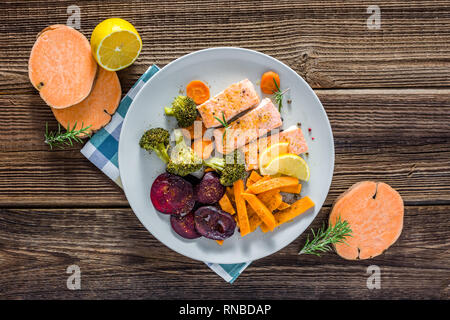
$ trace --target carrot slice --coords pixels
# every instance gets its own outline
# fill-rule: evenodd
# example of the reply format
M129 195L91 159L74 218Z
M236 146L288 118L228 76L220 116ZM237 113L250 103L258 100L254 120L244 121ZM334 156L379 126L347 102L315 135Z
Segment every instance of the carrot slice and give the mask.
M214 145L213 145L212 141L208 140L197 139L196 141L195 139L192 145L192 148L197 155L202 159L204 160L209 158L210 157L213 150Z
M254 182L255 182L259 181L262 177L262 176L258 174L254 169L249 176L248 179Z
M404 207L403 201L399 193L387 184L381 182L363 181L352 186L337 199L333 206L329 219L331 225L335 224L339 217L343 221L347 221L352 229L352 237L346 237L346 244L337 244L335 247L337 253L343 258L352 260L359 259L368 259L379 255L395 243L401 233L403 227Z
M121 86L116 72L108 71L100 67L93 89L87 98L81 102L73 106L62 109L51 108L56 119L65 128L72 127L76 124L76 129L81 129L82 126L86 127L90 125L88 133L95 132L110 122L111 116L116 110L120 102L121 94Z
M286 209L290 207L290 204L287 203L282 201L278 207L277 208L278 210L282 210Z
M236 212L229 198L226 193L225 193L223 197L219 200L219 204L222 210L223 210L233 215L236 213Z
M278 189L273 189L275 190L270 190L259 194L257 195L258 199L262 201L267 208L271 211L272 211L278 208L282 201L282 195L280 194Z
M250 227L246 208L246 204L244 199L242 195L244 191L244 184L243 180L239 180L234 183L233 187L237 213L239 224L241 235L241 236L245 236L246 234L250 233Z
M272 94L277 91L277 86L276 88L275 82L275 80L279 88L280 86L280 78L278 74L272 71L268 71L262 75L260 85L262 92L266 94Z
M91 51L91 47L86 37L78 31L70 27L63 25L53 25L46 28L39 34L37 39L32 48L29 60L28 69L29 78L32 84L39 92L42 99L50 106L54 108L66 108L81 102L89 95L93 86L97 70L97 64L94 59Z
M188 97L192 98L197 105L203 104L205 102L210 99L210 91L208 86L203 82L199 80L192 80L186 87L186 92Z
M218 244L222 246L224 242L224 240L215 240Z
M293 186L297 185L299 182L297 178L291 177L275 177L277 178L272 178L267 180L263 180L264 178L250 186L247 190L251 193L258 194L267 191L284 187Z
M300 194L302 186L299 182L299 184L294 186L281 187L280 190L282 192L297 194Z
M249 204L268 228L271 230L273 230L276 224L275 218L274 217L272 213L256 196L257 195L246 193L242 193L242 196Z

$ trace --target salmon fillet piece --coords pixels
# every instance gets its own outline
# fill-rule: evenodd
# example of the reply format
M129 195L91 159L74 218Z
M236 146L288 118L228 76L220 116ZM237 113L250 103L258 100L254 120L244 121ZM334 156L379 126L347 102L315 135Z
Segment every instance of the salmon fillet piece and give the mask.
M221 124L214 116L222 120L223 113L227 121L242 112L258 104L260 100L251 81L245 79L233 84L212 98L197 107L197 109L201 116L205 126L207 128L220 126Z
M252 141L272 130L281 126L282 124L281 116L278 110L269 98L264 98L258 106L246 114L231 123L226 130L226 134L224 135L225 128L215 129L213 133L215 140L217 151L223 154L227 154L242 147Z
M243 150L245 157L246 167L247 165L247 170L254 170L258 169L259 165L259 150L263 150L271 145L275 143L282 142L289 142L288 152L294 154L299 154L304 153L308 151L308 146L305 139L301 129L297 127L293 127L279 133L273 134L270 136L261 138L245 146Z

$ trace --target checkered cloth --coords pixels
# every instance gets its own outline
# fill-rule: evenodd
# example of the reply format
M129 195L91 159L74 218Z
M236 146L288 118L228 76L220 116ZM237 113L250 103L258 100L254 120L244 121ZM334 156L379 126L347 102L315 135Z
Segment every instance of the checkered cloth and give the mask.
M126 95L121 101L117 110L113 116L110 123L102 129L95 133L82 149L81 153L87 158L105 174L122 188L119 172L118 163L118 145L122 124L129 107L134 98L144 85L159 69L156 65L152 65L138 80ZM215 264L204 262L227 282L232 283L251 262L236 264Z

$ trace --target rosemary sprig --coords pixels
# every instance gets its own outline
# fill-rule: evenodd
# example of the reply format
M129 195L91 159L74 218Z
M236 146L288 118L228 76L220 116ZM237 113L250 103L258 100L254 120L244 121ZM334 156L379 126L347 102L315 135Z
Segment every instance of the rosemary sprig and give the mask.
M73 146L73 142L83 143L83 142L79 135L83 134L89 137L88 129L92 126L83 127L83 122L81 128L81 129L76 130L76 121L74 125L71 129L69 122L68 124L66 132L62 132L60 124L58 122L58 130L49 132L48 127L48 123L46 123L46 130L44 135L45 139L45 143L49 145L51 150L55 146L62 149L66 146Z
M299 254L311 254L315 255L320 256L321 253L326 252L332 251L331 244L343 243L347 244L345 241L346 237L351 237L352 231L347 221L341 221L341 218L339 217L335 225L330 225L326 229L324 224L316 233L312 228L311 230L313 238L310 242L309 235L308 236L304 247L300 250Z
M224 112L222 110L222 119L219 118L215 116L213 117L218 121L219 121L224 128L223 138L225 137L227 130L229 126L229 124L226 119L225 116Z
M277 89L278 90L273 93L274 97L275 100L278 105L278 106L279 111L280 113L283 106L283 102L282 104L283 99L283 95L290 89L288 88L283 91L281 91L280 87L279 87L277 82L274 77L273 79L274 83Z

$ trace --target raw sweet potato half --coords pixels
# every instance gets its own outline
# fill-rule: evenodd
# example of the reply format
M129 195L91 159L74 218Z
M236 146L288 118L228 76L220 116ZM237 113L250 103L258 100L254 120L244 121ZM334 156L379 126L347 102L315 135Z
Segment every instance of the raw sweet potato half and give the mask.
M391 246L397 240L401 233L403 227L404 205L400 194L386 183L369 181L363 181L353 185L336 200L329 218L329 224L334 225L340 216L342 221L346 220L349 224L352 230L352 237L345 238L346 243L335 244L336 252L342 257L350 260L371 258L379 255Z
M76 122L76 128L78 131L82 127L92 126L88 130L89 134L98 130L110 122L112 114L115 112L119 104L121 96L121 86L116 72L106 70L100 67L93 89L88 97L81 102L73 106L62 109L51 108L57 120L66 130L69 124L72 129Z
M39 35L31 51L28 68L29 78L33 86L39 91L42 98L48 105L54 108L66 108L76 104L84 100L89 94L92 89L97 69L97 65L91 52L91 47L86 37L78 31L70 27L63 25L53 25L43 30Z

